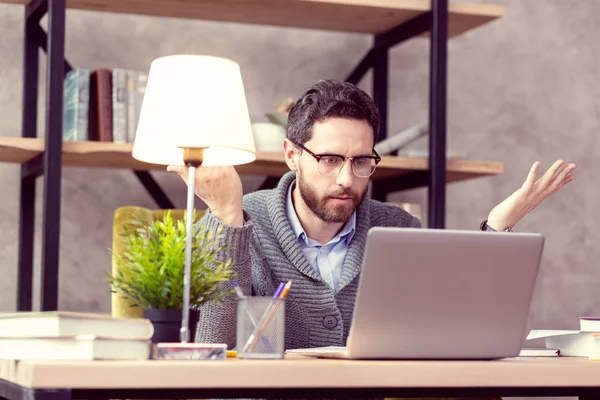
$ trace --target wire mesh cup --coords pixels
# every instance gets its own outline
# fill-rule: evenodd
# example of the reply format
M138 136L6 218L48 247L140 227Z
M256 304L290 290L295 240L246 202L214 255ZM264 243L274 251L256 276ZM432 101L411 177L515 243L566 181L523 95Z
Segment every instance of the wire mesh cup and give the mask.
M254 359L281 359L284 355L285 300L271 297L252 296L238 299L237 316L237 336L236 340L237 346L237 354L239 358Z

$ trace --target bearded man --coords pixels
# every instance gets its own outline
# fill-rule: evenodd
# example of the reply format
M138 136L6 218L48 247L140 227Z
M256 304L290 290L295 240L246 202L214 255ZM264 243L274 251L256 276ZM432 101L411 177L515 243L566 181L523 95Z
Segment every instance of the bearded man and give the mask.
M366 197L369 180L380 159L374 148L379 131L379 113L372 99L363 91L350 83L333 80L321 80L309 89L290 110L283 148L286 162L291 171L281 178L276 188L243 195L241 180L233 167L199 167L196 173L196 193L209 207L202 219L203 228L221 230L226 248L219 257L232 260L237 280L244 294L255 296L271 296L281 282L293 281L292 287L286 298L285 314L285 349L331 346L345 346L350 328L367 233L371 227L421 227L420 220L401 209ZM502 231L509 230L530 211L576 177L571 173L576 166L559 160L537 181L536 176L539 162L534 163L522 187L493 209L480 229ZM226 343L230 349L236 346L236 300L233 296L220 304L207 304L202 307L195 340L199 342ZM169 165L168 170L178 172L187 183L187 168Z

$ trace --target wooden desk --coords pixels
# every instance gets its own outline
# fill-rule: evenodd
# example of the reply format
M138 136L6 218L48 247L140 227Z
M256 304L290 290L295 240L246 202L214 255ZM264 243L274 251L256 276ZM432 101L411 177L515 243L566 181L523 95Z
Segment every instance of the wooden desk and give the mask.
M74 398L206 398L233 397L237 398L260 397L396 397L509 396L576 396L594 398L600 397L600 363L577 358L522 358L491 361L368 361L328 360L294 357L289 359L266 361L229 359L222 361L157 361L153 360L133 362L111 361L0 361L0 397L12 400L20 399L43 400L66 400Z

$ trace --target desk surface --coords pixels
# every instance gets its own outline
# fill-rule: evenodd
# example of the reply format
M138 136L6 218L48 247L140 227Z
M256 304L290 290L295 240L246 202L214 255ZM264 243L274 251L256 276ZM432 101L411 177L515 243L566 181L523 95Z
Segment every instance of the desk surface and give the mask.
M20 386L38 389L57 388L82 389L90 388L135 389L178 388L381 388L424 387L428 388L517 387L600 387L600 363L579 358L519 358L488 361L363 361L316 359L295 356L284 360L247 360L231 359L220 361L36 361L0 361L0 378Z

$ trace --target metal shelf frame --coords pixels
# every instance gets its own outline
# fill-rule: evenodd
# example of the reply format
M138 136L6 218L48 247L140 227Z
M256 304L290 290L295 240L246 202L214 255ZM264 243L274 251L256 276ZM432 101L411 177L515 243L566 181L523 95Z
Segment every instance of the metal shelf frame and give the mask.
M63 99L63 82L65 74L72 68L65 56L66 0L33 0L25 6L23 77L22 137L37 137L39 50L47 53L46 68L47 78L45 128L45 152L21 166L17 300L17 311L31 311L33 298L33 260L35 217L36 179L43 176L43 212L42 221L40 311L58 310L58 302L62 161ZM447 51L448 29L448 0L432 0L429 11L386 32L374 36L372 47L345 80L356 84L372 68L373 98L381 113L381 138L387 136L388 120L388 108L389 50L404 41L430 31L429 132L429 171L413 173L393 181L373 182L372 197L384 201L389 193L424 186L428 188L428 227L443 229L445 225L446 167ZM148 171L136 171L135 174L160 208L174 208L173 204ZM40 19L48 14L48 32L44 31L40 25ZM261 188L273 187L278 180L267 178Z

